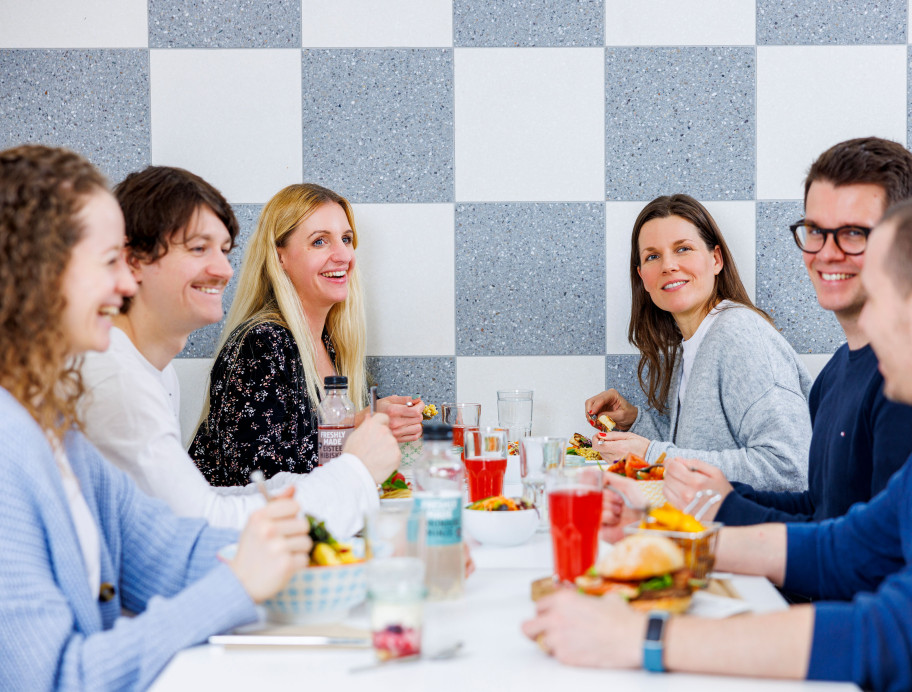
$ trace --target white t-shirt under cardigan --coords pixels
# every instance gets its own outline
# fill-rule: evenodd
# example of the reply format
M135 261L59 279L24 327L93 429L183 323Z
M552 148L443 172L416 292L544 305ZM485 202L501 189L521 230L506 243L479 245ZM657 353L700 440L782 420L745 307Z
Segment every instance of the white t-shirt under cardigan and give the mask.
M697 458L719 467L729 480L747 483L759 490L782 491L802 491L807 488L807 472L811 427L807 398L812 382L806 369L792 348L773 326L753 310L738 306L721 310L709 328L696 354L682 401L678 399L681 361L680 350L675 360L668 400L670 409L667 417L642 407L630 431L651 440L646 459L653 462L663 451L668 457Z

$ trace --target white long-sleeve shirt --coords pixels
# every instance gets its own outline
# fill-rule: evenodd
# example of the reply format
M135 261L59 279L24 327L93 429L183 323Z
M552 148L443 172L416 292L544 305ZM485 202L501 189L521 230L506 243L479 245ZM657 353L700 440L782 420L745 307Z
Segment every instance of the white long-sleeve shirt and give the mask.
M106 458L131 476L144 493L164 500L177 515L206 518L213 526L243 528L250 513L263 506L264 500L253 485L236 488L215 488L209 485L182 445L179 420L180 398L178 378L172 364L160 371L141 354L122 330L112 328L110 348L103 353L92 352L86 355L82 372L87 391L81 409L87 436ZM364 515L379 506L376 485L366 468L355 455L344 454L307 475L279 473L266 483L273 493L294 482L296 499L306 512L324 520L331 531L339 536L350 536L362 526Z

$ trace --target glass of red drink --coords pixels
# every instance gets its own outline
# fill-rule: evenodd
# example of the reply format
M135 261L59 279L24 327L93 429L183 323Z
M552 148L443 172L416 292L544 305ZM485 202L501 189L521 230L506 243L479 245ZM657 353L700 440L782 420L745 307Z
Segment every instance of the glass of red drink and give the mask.
M507 430L495 428L466 429L464 437L464 460L469 492L469 501L474 502L489 497L502 494L504 476L507 466Z
M599 470L581 467L560 467L549 469L546 478L546 482L556 577L562 581L572 582L595 564L598 550L598 539L602 508L602 478Z
M459 449L463 460L464 433L465 429L477 429L479 425L481 405L476 403L442 403L441 408L442 423L452 426L453 430L453 446Z

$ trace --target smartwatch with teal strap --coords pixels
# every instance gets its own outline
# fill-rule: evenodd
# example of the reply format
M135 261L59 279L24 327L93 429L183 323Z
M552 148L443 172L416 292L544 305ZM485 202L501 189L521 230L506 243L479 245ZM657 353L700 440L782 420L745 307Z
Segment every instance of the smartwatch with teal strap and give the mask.
M666 624L671 614L665 611L650 611L643 647L643 665L645 670L657 673L665 672L663 661L664 644L663 640Z

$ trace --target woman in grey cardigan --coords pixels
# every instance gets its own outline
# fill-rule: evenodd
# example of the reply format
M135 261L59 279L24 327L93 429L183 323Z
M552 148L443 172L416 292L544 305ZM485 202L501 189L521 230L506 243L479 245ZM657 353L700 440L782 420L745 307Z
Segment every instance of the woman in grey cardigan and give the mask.
M640 411L613 388L587 400L586 411L596 415L607 413L617 424L617 431L595 435L594 446L607 458L618 458L631 451L652 462L664 452L670 457L698 458L720 467L728 478L767 491L800 491L807 487L807 463L811 429L807 400L812 381L793 349L775 329L769 316L751 303L725 241L710 213L696 199L679 194L655 199L640 212L633 228L631 254L632 313L628 334L630 342L642 352L637 373L650 407Z

